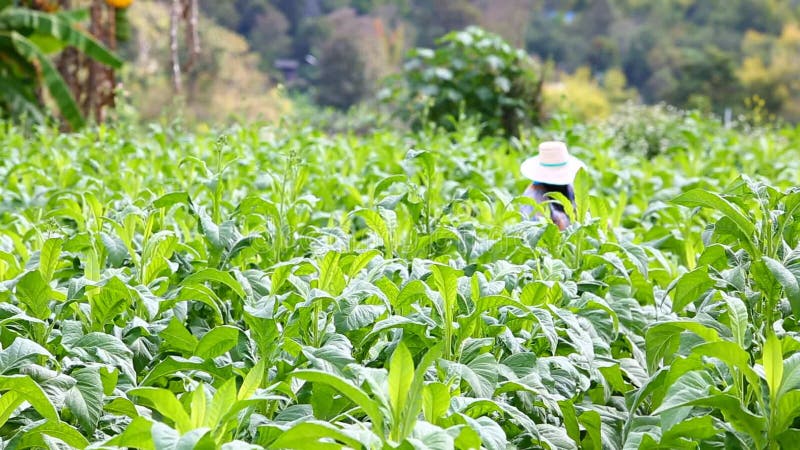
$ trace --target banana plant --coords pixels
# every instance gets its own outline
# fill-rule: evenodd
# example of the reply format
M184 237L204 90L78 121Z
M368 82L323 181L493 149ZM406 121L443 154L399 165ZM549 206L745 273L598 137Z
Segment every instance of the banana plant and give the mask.
M42 107L37 90L45 86L58 107L60 113L72 129L79 129L85 124L85 120L67 84L51 60L51 55L68 46L75 48L94 60L113 68L120 68L123 62L97 40L79 29L77 21L85 19L85 13L65 12L43 12L15 6L11 0L2 0L0 4L0 59L4 60L0 68L0 111L12 116L28 116L32 119L41 122L43 118Z

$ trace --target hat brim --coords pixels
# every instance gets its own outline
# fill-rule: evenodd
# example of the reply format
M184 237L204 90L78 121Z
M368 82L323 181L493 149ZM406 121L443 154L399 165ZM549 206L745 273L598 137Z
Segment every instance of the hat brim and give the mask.
M585 166L583 162L571 155L569 157L565 165L555 167L549 166L544 166L540 164L540 158L538 155L524 161L520 168L522 175L533 181L547 184L562 185L572 184L578 171Z

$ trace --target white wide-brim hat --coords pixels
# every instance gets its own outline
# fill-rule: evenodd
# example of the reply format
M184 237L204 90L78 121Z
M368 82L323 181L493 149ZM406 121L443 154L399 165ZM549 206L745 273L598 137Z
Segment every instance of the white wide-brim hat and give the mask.
M578 171L585 166L583 162L569 154L567 147L563 142L553 141L543 142L539 145L539 154L524 161L520 169L523 176L533 181L547 184L560 185L566 185L572 183Z

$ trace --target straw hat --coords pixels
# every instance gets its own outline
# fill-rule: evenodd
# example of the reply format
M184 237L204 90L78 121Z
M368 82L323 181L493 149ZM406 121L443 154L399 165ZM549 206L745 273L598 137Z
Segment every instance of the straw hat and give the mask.
M567 147L563 142L553 141L548 142L542 142L539 146L539 154L524 161L520 169L522 174L527 178L533 181L547 184L560 185L572 184L576 174L580 168L585 167L584 163L569 154Z

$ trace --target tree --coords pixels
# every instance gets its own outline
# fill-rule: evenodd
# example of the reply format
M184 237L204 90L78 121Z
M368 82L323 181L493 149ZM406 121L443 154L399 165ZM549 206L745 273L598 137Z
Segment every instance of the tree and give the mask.
M322 47L319 60L319 76L317 80L317 101L324 105L332 106L342 109L346 109L361 100L368 91L367 80L365 73L364 64L357 46L351 38L343 36L336 36Z
M417 126L429 121L446 128L452 128L452 120L458 117L460 110L469 117L477 119L482 125L484 135L498 134L506 136L518 136L523 125L537 124L540 118L542 79L535 64L524 51L512 47L500 37L476 27L469 27L465 30L450 33L441 38L437 49L419 49L412 51L410 59L405 65L401 84L394 98L400 110L407 113Z
M416 45L425 46L432 46L436 39L451 31L462 29L470 25L478 24L481 19L481 11L467 0L414 0L412 19L417 25L418 36Z

